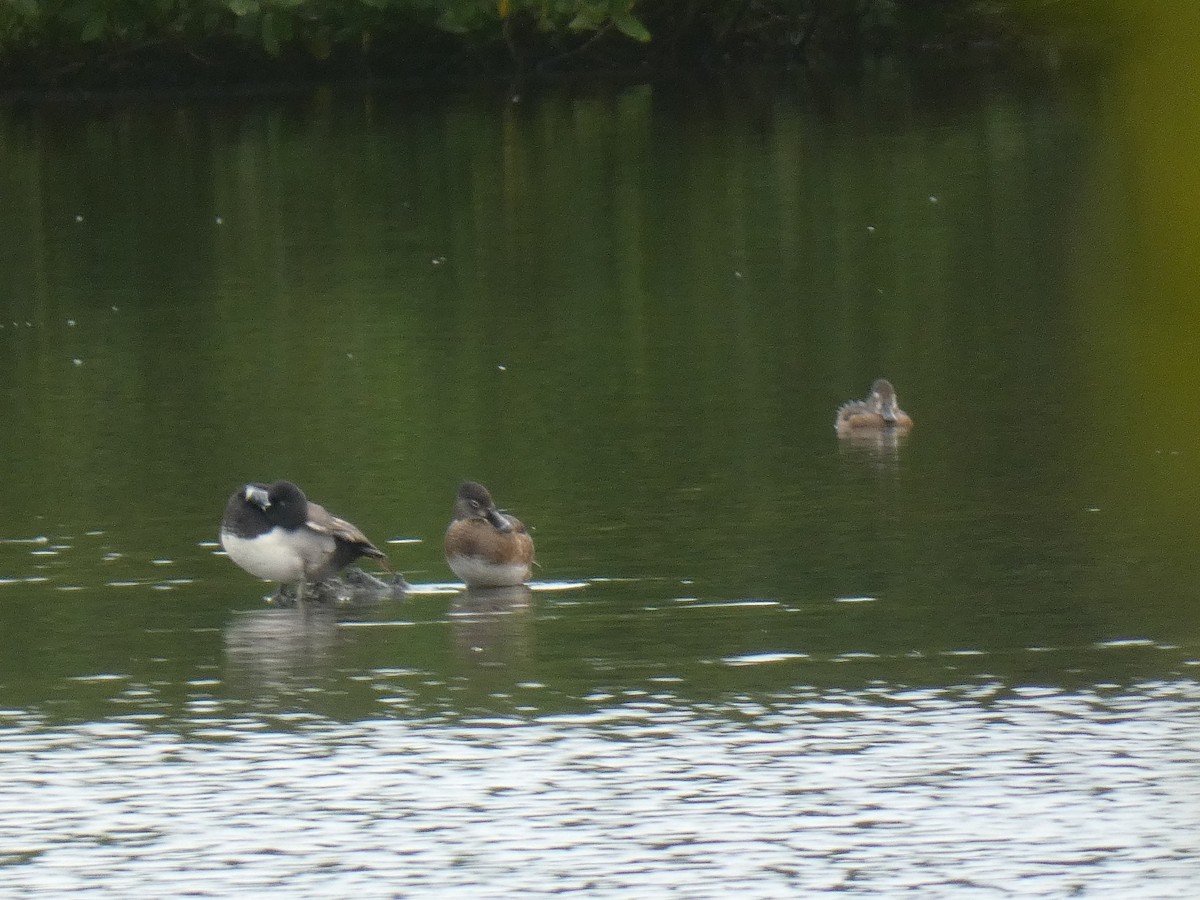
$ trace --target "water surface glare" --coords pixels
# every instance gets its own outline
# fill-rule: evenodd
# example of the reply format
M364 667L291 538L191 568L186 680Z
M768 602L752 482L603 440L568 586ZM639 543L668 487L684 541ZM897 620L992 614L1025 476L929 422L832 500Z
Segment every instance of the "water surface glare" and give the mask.
M672 893L693 897L780 896L825 889L875 894L959 895L966 887L1026 896L1182 897L1200 873L1193 837L1200 832L1200 793L1194 735L1200 730L1200 688L1186 682L1141 684L1124 691L1025 689L982 701L977 688L786 695L688 707L667 694L579 714L530 720L496 717L452 723L384 718L343 724L317 716L297 716L290 731L247 717L208 720L205 740L121 720L55 727L13 711L0 732L7 786L0 798L0 889L118 896L209 895L502 896L583 890L590 896Z

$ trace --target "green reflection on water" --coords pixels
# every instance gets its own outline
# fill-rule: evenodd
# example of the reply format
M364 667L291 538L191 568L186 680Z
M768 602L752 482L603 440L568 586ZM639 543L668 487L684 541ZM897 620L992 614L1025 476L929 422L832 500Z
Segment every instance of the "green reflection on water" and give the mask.
M1130 309L1127 287L1091 292L1095 246L1140 259L1106 107L1078 89L992 89L935 96L899 81L829 98L787 85L707 97L641 87L612 97L550 98L500 106L469 98L299 96L274 100L144 101L101 107L6 108L0 116L0 259L10 288L0 299L2 537L44 536L69 548L41 557L22 544L0 544L0 577L49 579L0 586L7 635L0 681L20 705L79 690L65 677L116 672L150 684L182 705L209 676L239 696L297 677L374 707L389 667L402 666L452 708L459 686L532 681L569 700L680 677L684 692L779 688L800 683L1119 680L1174 671L1195 654L1198 618L1188 593L1197 571L1173 530L1195 513L1155 516L1166 478L1192 482L1180 463L1138 452L1135 404L1098 350L1118 341ZM476 477L535 529L543 580L630 579L544 597L487 640L450 615L444 594L371 612L383 626L333 628L274 670L228 649L262 589L209 548L226 494L245 479L288 476L377 540L421 538L389 549L411 581L448 581L439 545L457 480ZM893 379L918 428L900 447L837 446L832 411L882 373ZM1179 646L1127 667L1094 643L1128 636ZM761 652L793 655L771 665L730 664Z

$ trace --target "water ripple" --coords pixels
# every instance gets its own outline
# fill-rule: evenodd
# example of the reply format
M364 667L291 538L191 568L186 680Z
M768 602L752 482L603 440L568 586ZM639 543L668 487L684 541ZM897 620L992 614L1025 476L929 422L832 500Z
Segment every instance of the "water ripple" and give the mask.
M1186 897L1199 871L1193 846L1200 819L1194 735L1200 731L1200 687L1191 682L1153 682L1122 690L982 687L816 692L811 689L690 706L667 694L640 695L581 714L546 716L531 721L493 716L445 724L401 717L342 723L312 715L223 718L212 708L186 736L145 721L102 721L63 728L13 710L0 720L6 787L0 798L0 892L89 890L95 896L235 894L498 897L578 890L590 895L787 896L833 889L888 896L910 889L929 897L958 895L967 890L1050 897L1079 893L1145 897Z

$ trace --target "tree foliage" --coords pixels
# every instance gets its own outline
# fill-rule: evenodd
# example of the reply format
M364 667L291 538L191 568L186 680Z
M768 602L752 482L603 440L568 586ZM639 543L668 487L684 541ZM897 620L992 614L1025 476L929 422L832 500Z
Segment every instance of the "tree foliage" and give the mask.
M459 64L516 69L574 64L608 66L716 63L731 56L771 54L806 60L833 54L852 56L919 45L1003 42L1010 37L1020 0L5 0L0 6L0 76L12 80L52 81L81 71L95 76L146 65L148 60L222 71L250 67L282 74L299 69L419 74L453 59Z

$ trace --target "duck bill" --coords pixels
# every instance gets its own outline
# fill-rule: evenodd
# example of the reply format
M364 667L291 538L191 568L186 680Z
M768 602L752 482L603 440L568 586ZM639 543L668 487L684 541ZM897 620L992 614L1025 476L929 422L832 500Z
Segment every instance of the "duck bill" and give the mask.
M887 424L895 424L897 420L897 409L894 399L888 399L883 401L880 411L880 415Z
M487 520L499 531L508 533L513 530L511 524L505 516L494 508L487 511Z
M260 509L265 510L270 506L269 494L265 488L255 485L247 485L244 490L243 495L245 501L259 507Z

